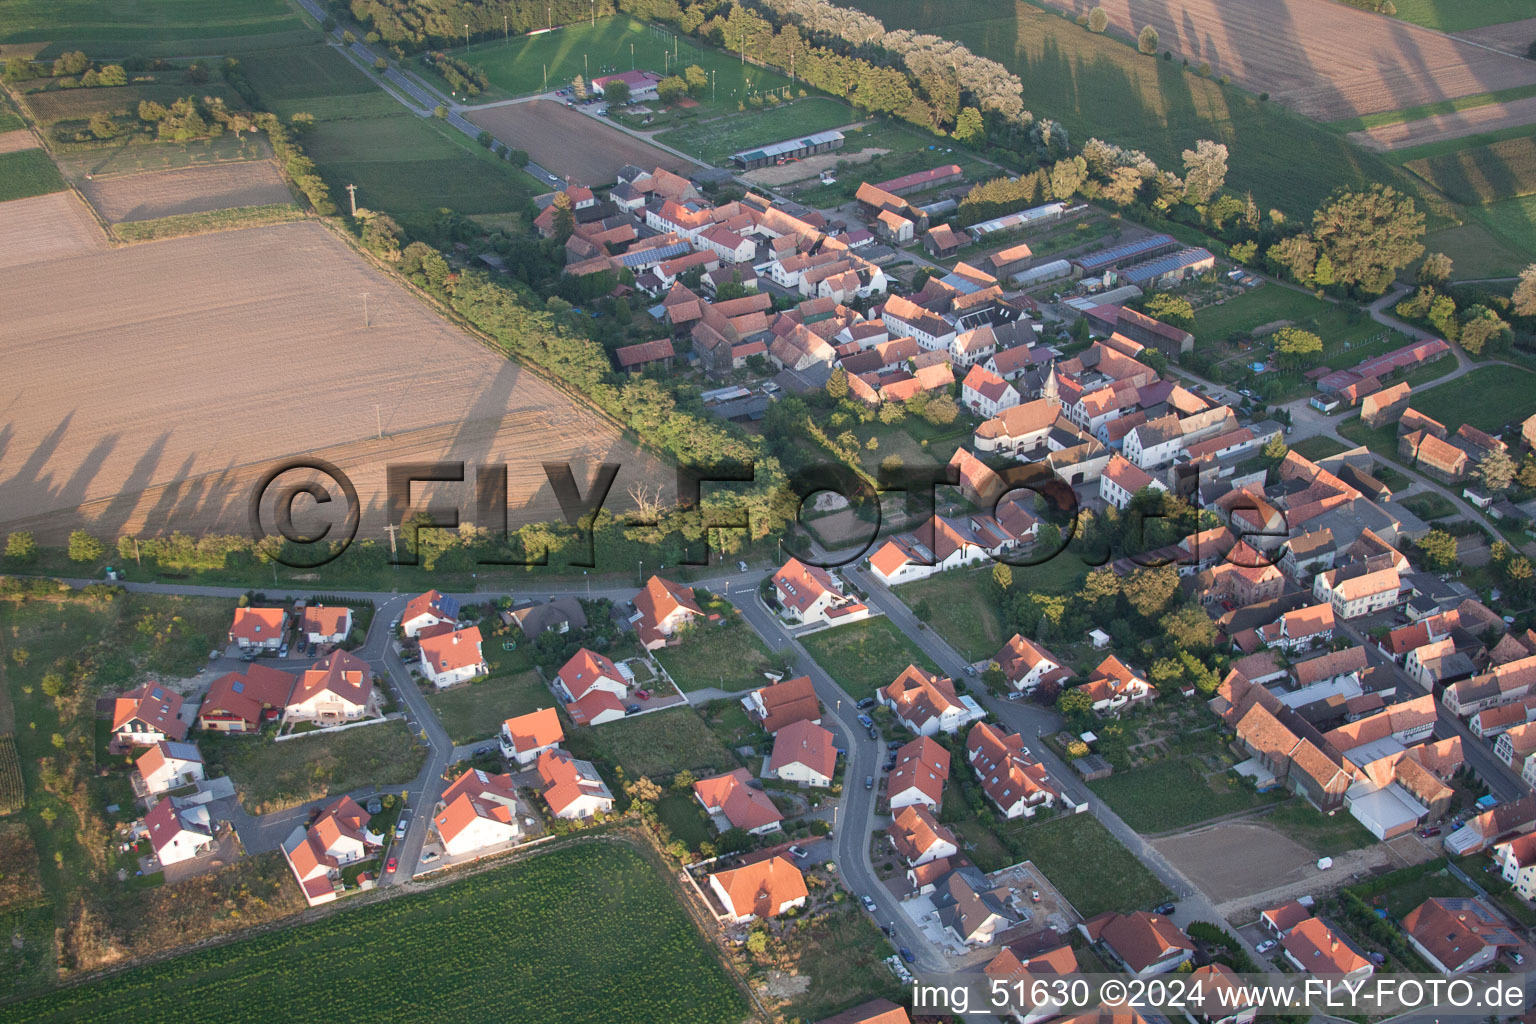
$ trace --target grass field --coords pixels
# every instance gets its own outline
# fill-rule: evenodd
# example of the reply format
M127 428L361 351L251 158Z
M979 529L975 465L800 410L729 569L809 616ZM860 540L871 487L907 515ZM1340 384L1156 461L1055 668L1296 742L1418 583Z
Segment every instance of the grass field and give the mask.
M1316 461L1349 450L1348 446L1327 435L1318 435L1289 445L1290 449L1310 460Z
M765 685L764 672L775 667L770 653L759 637L733 610L728 610L729 618L724 625L701 624L685 631L679 643L656 652L656 658L666 669L681 690L687 693L711 686L733 693Z
M332 733L314 733L278 743L264 737L205 737L200 743L210 768L221 768L234 779L241 803L252 814L264 814L293 807L321 797L373 786L383 788L410 782L418 773L426 755L404 722L398 720Z
M1410 512L1426 522L1456 516L1456 506L1443 496L1429 491L1401 499L1397 503Z
M237 4L213 0L140 0L127 4L96 0L10 0L0 7L0 44L42 43L41 54L50 55L66 49L83 48L93 56L137 54L203 54L220 52L227 43L276 45L314 36L284 0L242 0Z
M1413 396L1412 404L1415 409L1441 422L1452 432L1465 423L1486 431L1497 433L1513 423L1518 431L1519 422L1536 411L1536 374L1506 366L1481 367L1452 381L1425 390Z
M505 719L528 713L557 703L536 672L530 669L525 671L488 677L431 696L427 699L455 744L466 744L495 736ZM487 641L488 648L495 642Z
M1374 333L1382 329L1362 313L1352 316L1353 309L1319 299L1307 293L1273 284L1265 284L1220 303L1197 310L1194 332L1200 345L1205 346L1224 341L1234 336L1245 336L1255 328L1285 319L1315 332L1328 344Z
M1495 92L1469 95L1392 111L1332 122L1330 126L1347 132L1403 123L1437 115L1446 114L1509 101L1536 94L1536 86L1519 86Z
M656 802L656 812L662 823L666 825L674 837L686 843L690 850L698 850L700 844L710 839L713 834L708 817L691 790L670 790Z
M810 980L806 991L795 996L782 1009L782 1020L817 1021L880 996L900 1002L904 993L881 960L895 951L870 917L848 900L803 926L786 933L773 951L790 959L794 974Z
M894 591L909 608L917 608L925 601L929 616L926 620L931 628L972 662L994 655L1008 638L999 610L987 597L986 586L990 566L979 570L963 570L941 573L929 578L900 586Z
M1531 0L1478 0L1471 2L1464 0L1401 0L1395 3L1398 18L1444 32L1454 32L1512 21L1536 17L1536 3Z
M878 182L921 170L927 170L944 163L955 163L961 166L968 182L984 181L1002 175L1002 171L973 157L963 148L942 146L930 135L884 118L875 118L860 128L845 131L845 146L837 155L855 164L833 184L822 184L815 176L788 188L797 201L817 207L833 206L853 198L862 181ZM876 155L868 155L877 150L884 151Z
M802 643L819 665L855 700L876 695L876 691L892 683L900 673L913 664L929 672L936 671L936 667L900 629L883 616L866 621L821 631L802 638Z
M779 106L729 113L715 119L697 121L687 126L661 132L656 137L657 141L714 164L724 164L731 154L747 148L839 127L860 119L859 115L842 102L826 97L812 96Z
M293 202L258 206L238 207L216 211L181 214L149 220L121 223L112 226L112 234L122 242L141 242L228 230L233 230L301 219L304 214Z
M1090 814L1072 814L1061 816L1026 828L1021 834L1028 857L1085 918L1107 911L1126 912L1139 909L1149 909L1170 896L1165 886Z
M594 727L568 728L565 746L576 756L624 769L626 777L632 779L643 775L665 779L686 768L701 776L739 767L737 760L694 710L679 707Z
M30 149L0 154L0 202L56 192L64 188L65 184L56 167L46 152L40 149Z
M1324 815L1302 799L1293 799L1269 812L1259 820L1309 848L1319 856L1336 856L1346 852L1371 846L1378 840L1350 814Z
M711 1024L742 1019L747 1006L681 907L664 877L636 851L620 844L597 841L563 848L432 890L342 911L314 922L122 973L95 983L6 1008L13 1023L91 1021L100 1024L172 1018L194 1024L248 1021L256 991L262 1005L281 1006L284 1021L332 1020L344 1015L390 1020L420 1019L426 1011L450 1020L492 1020L514 1005L519 1019L565 1024Z
M1478 204L1536 193L1536 137L1528 135L1485 145L1475 146L1440 155L1409 161L1405 166L1456 201L1467 204Z
M454 49L451 55L483 69L492 89L471 100L479 102L544 92L548 90L568 86L577 75L589 80L610 73L649 69L659 74L676 73L694 64L714 74L714 100L707 90L699 99L701 109L732 110L748 96L792 85L787 75L743 62L722 51L708 49L669 31L654 29L634 17L622 16L599 19L594 26L583 23L561 26L555 32L521 37L510 41L492 40ZM446 92L450 87L429 67L418 65L418 70Z
M1283 798L1283 794L1255 795L1220 778L1209 779L1187 757L1175 756L1113 775L1089 784L1094 793L1110 805L1127 824L1141 833L1158 833L1178 830L1214 818L1250 809Z

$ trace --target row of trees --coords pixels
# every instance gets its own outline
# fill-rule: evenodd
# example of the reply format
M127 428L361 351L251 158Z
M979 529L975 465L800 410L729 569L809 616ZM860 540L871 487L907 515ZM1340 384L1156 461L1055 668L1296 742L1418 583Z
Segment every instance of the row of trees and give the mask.
M502 39L506 33L521 34L555 25L582 23L616 13L615 0L350 0L332 0L329 6L338 17L348 13L385 43L398 46L407 51L464 43L467 24L469 37Z

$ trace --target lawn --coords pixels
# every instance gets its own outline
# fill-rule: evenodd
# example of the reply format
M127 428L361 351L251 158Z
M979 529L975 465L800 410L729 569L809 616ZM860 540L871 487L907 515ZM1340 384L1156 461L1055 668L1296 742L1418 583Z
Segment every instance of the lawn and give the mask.
M1449 500L1438 494L1430 492L1424 492L1401 500L1397 503L1422 520L1429 521L1451 517L1457 514L1456 508Z
M564 1024L712 1024L743 1019L748 1009L709 946L677 903L680 896L653 865L633 848L614 843L590 842L561 848L438 888L343 910L314 922L127 971L103 980L6 1008L12 1023L88 1021L98 1024L172 1018L192 1024L220 1024L251 1019L253 997L263 1006L281 1006L284 1021L302 1022L357 1017L384 1020L420 1020L428 1013L451 1021L501 1018L514 1006L517 1019Z
M1350 851L1370 846L1377 842L1374 836L1350 814L1325 815L1300 798L1288 801L1269 812L1260 820L1307 847L1318 856L1337 856Z
M620 768L631 779L644 775L659 779L668 779L679 771L690 770L700 777L734 769L740 766L735 757L691 708L676 708L647 714L594 727L574 728L566 721L566 747L577 757Z
M253 814L264 814L293 807L324 796L348 792L365 787L383 788L412 782L420 770L427 754L402 720L393 721L330 733L318 732L278 743L266 737L224 737L204 736L199 740L210 769L221 769L234 779L242 806Z
M840 101L820 96L813 96L777 106L730 113L711 120L700 120L686 126L658 133L656 141L714 164L725 164L732 153L749 148L839 127L859 120L859 115Z
M1477 369L1457 379L1417 393L1412 397L1412 407L1441 422L1452 432L1465 423L1496 434L1512 424L1518 432L1520 422L1536 411L1536 374L1506 366L1489 366Z
M698 850L701 843L709 841L713 834L708 817L690 789L669 791L656 802L656 812L661 822L667 826L674 838L682 840L690 850Z
M1397 18L1444 32L1455 32L1513 21L1536 17L1536 0L1478 0L1471 2L1464 0L1397 0Z
M1441 865L1440 870L1418 870L1410 868L1382 876L1353 891L1373 907L1384 907L1392 919L1400 921L1405 915L1428 899L1437 897L1454 898L1471 898L1476 894Z
M927 671L936 671L936 667L900 629L883 616L866 621L821 631L802 638L802 643L817 663L855 700L874 696L879 689L888 685L910 665L914 664Z
M1089 813L1060 816L1025 828L1020 834L1028 857L1085 918L1107 911L1127 912L1150 908L1172 896L1166 887Z
M1326 358L1328 345L1357 340L1379 332L1381 328L1364 313L1353 308L1319 299L1309 294L1276 284L1265 284L1218 304L1197 310L1195 332L1198 344L1204 347L1236 337L1245 337L1255 328L1284 319L1313 331L1324 339Z
M763 673L773 669L776 664L765 644L732 606L722 601L703 601L704 611L725 616L721 625L702 622L682 632L680 642L657 651L654 656L665 668L679 688L686 693L712 686L733 694L767 684Z
M39 149L27 149L0 155L0 202L46 194L62 190L66 185L46 151Z
M1186 756L1176 755L1146 765L1115 773L1109 777L1089 783L1090 788L1102 799L1131 827L1142 833L1162 833L1180 830L1210 819L1246 810L1284 798L1284 793L1256 794L1229 782L1223 775L1210 776Z
M486 677L429 697L428 702L455 744L466 744L495 736L505 719L555 705L556 701L536 672L530 669L521 672Z
M1288 446L1293 451L1310 460L1315 461L1350 450L1348 446L1328 435L1319 435L1304 439Z
M1501 263L1496 265L1497 273L1483 271L1488 276L1511 276L1517 274L1520 262L1529 262L1536 249L1531 240L1536 238L1536 196L1522 196L1480 206L1462 208L1470 223L1477 224L1488 232L1496 242L1520 254L1521 259L1514 263ZM1431 236L1426 238L1426 244L1435 239ZM1463 268L1457 268L1463 274L1467 274Z
M284 0L243 0L235 5L223 0L141 0L128 4L99 0L10 0L0 7L0 44L43 43L42 55L52 55L65 49L82 48L94 57L136 54L204 54L222 52L229 45L278 45L314 36Z
M976 661L993 656L1009 637L996 603L988 599L987 590L991 568L989 564L980 569L950 571L895 588L895 592L909 607L926 611L928 625L969 660ZM1021 574L1033 571L1022 569Z

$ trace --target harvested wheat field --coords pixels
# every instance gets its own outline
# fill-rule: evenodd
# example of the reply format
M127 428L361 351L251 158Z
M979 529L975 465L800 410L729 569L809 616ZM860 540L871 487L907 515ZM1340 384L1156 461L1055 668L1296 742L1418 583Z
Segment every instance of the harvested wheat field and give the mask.
M1448 114L1432 116L1403 123L1378 126L1367 130L1350 133L1350 138L1368 148L1389 151L1536 123L1536 96L1506 102L1475 107Z
M151 172L82 181L78 187L103 218L110 223L152 220L169 216L243 207L292 202L292 195L273 164L267 161L247 161Z
M103 232L86 207L69 190L50 194L0 203L0 270L82 254L107 251L107 243ZM11 283L0 278L0 296L9 291ZM0 341L0 353L7 344Z
M1209 61L1214 76L1227 74L1254 92L1264 92L1310 118L1328 122L1536 83L1536 63L1474 45L1430 30L1328 0L1172 0L1167 4L1149 5L1126 0L1050 0L1054 5L1077 15L1100 5L1109 16L1111 29L1134 40L1143 25L1151 24L1159 34L1158 48L1196 63Z
M552 519L559 511L540 464L568 460L584 493L595 462L621 463L613 504L639 479L671 479L606 421L435 315L315 223L292 223L93 252L77 250L13 265L0 280L0 306L8 312L0 354L7 368L0 394L0 530L21 526L52 540L84 523L104 536L130 532L247 532L251 483L278 458L295 453L319 454L349 474L359 493L364 536L383 537L386 462L456 459L470 466L507 463L511 524ZM476 518L469 486L444 485L441 492ZM53 218L30 219L40 240L68 221L55 204ZM52 196L0 206L0 225L14 225L13 209L60 201ZM0 233L0 253L17 249L4 235Z
M23 129L0 133L0 153L8 153L37 148L38 144L36 139L30 131Z
M1536 17L1457 32L1456 37L1494 48L1524 58L1531 43L1536 40Z
M685 174L699 165L652 146L590 116L553 101L537 100L466 112L466 117L507 145L527 152L532 160L556 174L589 186L615 182L618 169L628 163L650 170L657 166Z

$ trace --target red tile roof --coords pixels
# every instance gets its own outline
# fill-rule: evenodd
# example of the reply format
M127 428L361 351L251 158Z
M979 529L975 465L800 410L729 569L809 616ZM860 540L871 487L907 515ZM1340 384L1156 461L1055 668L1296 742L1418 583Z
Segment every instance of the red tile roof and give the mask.
M586 648L582 648L559 669L558 676L574 699L580 700L599 678L606 678L622 683L626 680L616 665L604 655Z
M483 640L478 627L472 626L465 629L421 639L420 650L424 660L435 672L440 674L482 664L484 660L482 649Z
M808 721L801 720L785 726L776 735L770 762L770 769L777 772L787 765L798 763L829 779L835 775L837 751L833 734L829 730Z
M282 608L266 608L246 607L236 608L229 634L232 640L243 640L260 643L275 638L281 638L286 617L286 610Z
M174 740L182 740L187 734L187 724L178 718L183 699L180 694L161 685L151 681L115 698L112 731L117 732L136 720Z
M301 675L290 700L290 706L304 703L322 692L329 692L353 704L366 705L372 693L372 673L367 663L349 652L337 651L317 662Z
M736 916L756 915L759 919L765 919L776 915L784 904L807 897L808 893L803 876L799 869L784 856L778 855L749 864L737 869L718 872L710 876L713 881L718 883L729 901L727 908Z
M751 785L754 780L746 769L739 768L729 773L695 781L692 788L695 795L710 813L722 813L734 827L750 831L782 820L783 816L766 792Z
M564 739L563 730L556 710L552 707L546 707L523 715L505 719L503 727L511 738L515 749L519 751L528 751L558 743Z

